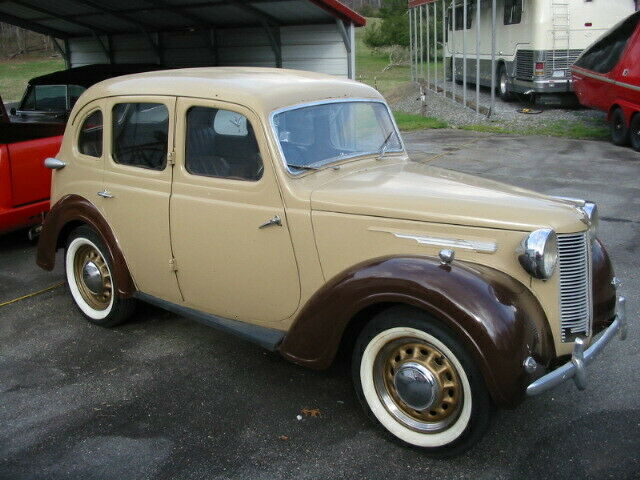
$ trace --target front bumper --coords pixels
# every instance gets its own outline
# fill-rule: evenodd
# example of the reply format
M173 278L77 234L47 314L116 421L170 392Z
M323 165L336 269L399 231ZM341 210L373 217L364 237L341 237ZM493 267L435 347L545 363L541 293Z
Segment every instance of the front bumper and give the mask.
M627 335L626 312L626 300L623 296L618 298L616 317L613 322L595 342L588 349L584 349L585 343L583 339L578 338L575 342L574 350L572 356L571 361L554 370L538 379L529 385L526 390L527 396L534 396L544 392L572 378L580 391L586 389L586 366L592 362L595 358L614 337L619 332L621 340L625 340Z

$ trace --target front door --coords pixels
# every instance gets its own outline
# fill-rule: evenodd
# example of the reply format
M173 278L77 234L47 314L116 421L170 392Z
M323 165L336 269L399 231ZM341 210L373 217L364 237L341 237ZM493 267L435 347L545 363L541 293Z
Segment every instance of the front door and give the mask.
M141 292L174 302L181 300L172 261L169 226L169 201L171 190L172 168L167 159L167 153L173 151L173 137L175 105L175 97L131 96L107 101L105 120L106 143L108 154L105 161L104 190L98 193L97 201L101 206L123 253L137 288Z
M189 307L219 316L267 326L274 326L294 313L299 303L300 293L298 273L283 205L260 122L251 112L236 105L198 99L177 99L176 158L170 214L172 245L176 261L179 284L186 303Z

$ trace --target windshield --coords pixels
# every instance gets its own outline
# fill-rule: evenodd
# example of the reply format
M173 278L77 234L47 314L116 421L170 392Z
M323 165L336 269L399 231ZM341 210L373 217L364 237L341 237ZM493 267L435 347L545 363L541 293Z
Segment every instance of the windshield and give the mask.
M402 145L392 120L388 109L384 103L373 101L343 101L302 107L288 110L275 114L273 118L274 127L287 165L292 173L301 173L304 169L319 168L331 163L358 156L402 151Z

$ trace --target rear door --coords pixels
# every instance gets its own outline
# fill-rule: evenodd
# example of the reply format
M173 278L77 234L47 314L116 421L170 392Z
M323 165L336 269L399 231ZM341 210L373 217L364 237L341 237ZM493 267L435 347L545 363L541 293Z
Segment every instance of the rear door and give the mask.
M11 168L11 179L13 206L21 206L48 199L50 195L51 177L51 171L43 166L44 159L48 157L55 157L59 150L62 136L55 136L9 144L8 148Z
M181 298L172 262L169 225L169 200L171 191L172 167L168 160L168 152L173 152L173 138L175 103L175 97L149 96L116 97L106 102L106 142L108 154L105 159L104 176L104 189L96 194L95 201L99 203L126 259L129 269L139 291L171 302L180 302Z

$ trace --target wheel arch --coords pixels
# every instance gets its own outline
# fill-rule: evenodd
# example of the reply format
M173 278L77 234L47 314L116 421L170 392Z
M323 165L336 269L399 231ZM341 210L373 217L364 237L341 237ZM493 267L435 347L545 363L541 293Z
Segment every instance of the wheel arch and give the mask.
M93 229L103 242L108 250L114 265L114 274L118 287L116 294L122 298L130 298L136 291L135 284L113 233L107 222L97 208L90 201L78 195L67 195L62 198L53 206L45 219L38 243L36 263L45 270L52 270L55 265L55 256L57 249L64 248L71 232L80 226L86 225Z
M502 272L486 267L457 262L451 267L441 265L437 259L422 257L391 257L355 266L327 283L306 305L279 346L280 353L292 362L317 369L327 368L342 349L349 349L365 324L379 312L394 305L403 305L420 309L452 331L477 362L494 401L502 406L514 406L523 398L525 386L532 380L522 367L522 360L532 354L540 363L549 363L555 355L552 338L543 309L527 288Z

